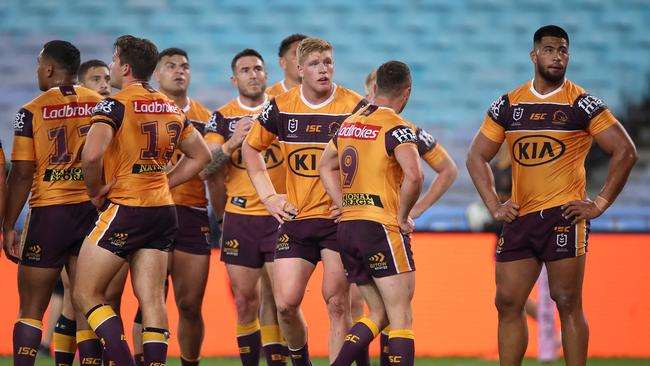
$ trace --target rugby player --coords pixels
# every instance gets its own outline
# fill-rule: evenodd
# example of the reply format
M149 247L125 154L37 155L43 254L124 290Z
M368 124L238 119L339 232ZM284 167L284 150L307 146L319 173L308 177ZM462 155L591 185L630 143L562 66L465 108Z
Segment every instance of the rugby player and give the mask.
M264 107L243 144L242 151L250 179L268 212L280 222L274 262L273 287L281 330L288 343L294 366L309 365L306 326L300 307L307 283L318 261L323 260L324 270L322 293L326 303L330 321L329 344L329 354L331 362L340 348L350 323L349 293L336 239L336 224L331 214L332 204L319 178L316 165L325 146L338 129L342 121L366 103L360 95L333 83L333 49L329 42L316 38L306 38L298 45L297 52L299 74L302 79L301 85L277 96ZM275 139L279 139L283 159L287 162L286 186L287 195L278 194L270 180L262 152L271 146Z
M198 365L200 358L200 351L204 333L204 326L201 309L207 281L211 248L208 241L209 223L205 185L198 175L189 181L172 189L171 193L176 205L179 228L174 241L167 269L172 279L175 299L179 313L178 338L181 351L181 365ZM160 91L176 103L188 119L201 134L205 134L205 125L210 118L210 111L194 99L190 99L187 95L191 76L189 59L185 50L178 48L169 48L160 52L158 64L154 76L160 87ZM136 365L143 361L141 334L142 334L141 314L138 310L133 329L134 349ZM172 157L171 163L176 164L183 154L178 149Z
M37 76L41 95L27 104L17 113L14 123L14 141L12 155L12 165L7 184L7 202L3 227L5 252L10 259L19 261L18 276L20 303L19 318L14 327L14 365L33 365L41 335L43 313L47 307L54 286L64 266L72 276L75 272L77 256L85 235L89 232L96 217L96 211L85 190L79 157L90 123L92 111L101 96L94 91L75 85L80 61L80 54L77 48L68 42L56 40L45 44L38 57ZM88 359L96 360L101 358L101 347L96 336L82 333L77 335L81 360ZM29 211L20 244L14 227L21 210L31 192ZM74 328L63 347L74 355L75 343Z
M276 96L285 92L292 88L301 84L301 77L298 71L296 50L300 42L307 37L306 35L297 33L287 37L282 40L278 50L279 64L284 73L284 79L276 83L267 89L266 93L271 96Z
M231 62L231 83L238 90L239 96L215 111L208 128L208 137L219 142L213 153L213 162L207 170L220 169L218 174L225 174L225 190L227 197L224 214L221 259L226 265L237 310L237 341L243 366L254 366L259 364L260 340L268 365L281 365L283 360L283 346L270 281L260 282L267 296L261 299L259 281L264 271L272 274L274 253L277 240L278 222L268 213L247 176L241 153L241 145L253 122L269 98L265 92L267 77L262 56L254 49L245 49L235 55ZM276 141L263 154L270 179L277 191L285 192L285 168L279 146Z
M104 97L108 97L111 93L110 78L108 65L100 60L92 59L81 64L79 68L78 75L79 84L89 89L94 90Z
M324 152L319 164L320 178L334 202L342 210L337 235L339 243L343 243L341 255L349 281L357 284L369 307L369 314L354 325L346 336L344 344L333 365L350 365L384 327L391 323L388 346L390 364L414 365L414 339L411 302L415 284L415 269L410 246L410 234L415 226L409 215L419 196L424 181L420 164L415 131L399 115L408 101L411 90L411 76L407 65L397 61L389 61L378 68L374 102L347 118ZM378 176L386 178L376 185Z
M80 253L78 283L73 289L73 300L85 314L92 329L101 339L109 359L120 365L133 365L134 361L128 346L121 321L103 296L108 283L125 261L129 263L134 291L141 307L143 330L143 349L145 364L165 364L169 336L164 297L164 281L167 275L168 254L178 227L175 208L170 189L194 177L210 159L209 151L203 139L177 105L163 94L150 87L148 82L158 62L158 52L156 46L148 40L126 35L116 39L110 71L111 86L120 89L118 93L98 104L91 120L92 124L82 154L82 164L87 190L93 204L102 211L94 227L85 240ZM177 146L185 155L168 174L165 170Z
M586 365L588 329L582 306L582 288L590 220L600 216L614 201L622 189L636 160L636 149L625 130L600 99L594 97L565 77L569 59L569 36L562 28L550 24L535 31L530 57L535 67L534 79L500 97L491 105L480 129L469 148L467 168L483 201L495 219L505 222L496 250L496 305L499 315L498 338L500 365L521 365L527 345L527 329L524 311L526 300L539 275L542 264L546 265L551 298L555 301L560 317L564 358L567 365ZM587 197L584 161L593 139L610 156L608 173L603 187L593 201ZM489 162L506 139L511 153L513 184L511 200L499 202Z

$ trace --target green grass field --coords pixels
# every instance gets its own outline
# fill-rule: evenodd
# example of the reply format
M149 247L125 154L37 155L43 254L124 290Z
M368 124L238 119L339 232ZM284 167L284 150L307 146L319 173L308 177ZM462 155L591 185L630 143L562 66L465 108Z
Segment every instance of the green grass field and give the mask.
M494 360L486 360L471 358L418 358L415 364L419 366L487 366L498 365L498 362ZM591 366L646 366L650 365L650 359L609 358L603 359L594 358L589 360L588 364ZM207 358L201 361L201 366L240 366L241 364L238 358ZM564 365L564 361L559 361L552 363L543 364L531 359L526 359L523 364L532 366L537 365L557 366ZM53 366L53 358L39 358L36 363L37 366ZM12 359L9 357L0 357L0 366L12 365ZM314 359L313 366L324 366L329 365L325 359ZM174 366L181 365L178 358L170 358L167 365ZM260 366L266 365L262 360Z

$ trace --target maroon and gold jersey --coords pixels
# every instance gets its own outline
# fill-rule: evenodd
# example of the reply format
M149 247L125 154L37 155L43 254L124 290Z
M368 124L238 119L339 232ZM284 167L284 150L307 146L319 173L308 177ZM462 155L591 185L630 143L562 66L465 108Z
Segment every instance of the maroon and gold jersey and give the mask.
M341 221L360 220L374 221L398 230L397 216L399 208L399 196L403 173L401 168L394 155L395 150L407 145L419 146L416 132L411 128L412 124L407 122L390 108L369 105L345 120L329 145L338 152L343 202Z
M269 214L264 205L259 198L248 176L241 152L241 148L239 146L232 154L230 163L227 168L225 184L227 199L225 208L226 212L248 215L262 216ZM266 102L257 107L247 107L240 102L239 97L215 111L207 127L206 137L216 141L222 144L233 136L237 120L246 116L257 118ZM279 144L275 140L263 153L264 158L269 176L277 192L282 193L286 192L285 183L286 168Z
M586 180L584 162L594 136L616 123L615 118L601 100L585 92L585 90L567 79L559 89L542 96L534 90L532 81L497 99L490 107L479 132L499 144L507 139L512 161L512 201L520 205L520 215L562 205L572 200L578 200L586 198Z
M282 94L288 91L288 90L285 85L284 80L281 80L270 87L266 89L266 93L272 97Z
M118 180L112 187L108 195L108 200L120 205L145 207L174 205L168 184L166 171L168 163L172 157L177 143L191 136L195 129L176 104L163 94L155 90L145 83L137 83L128 86L119 92L97 104L91 123L105 123L114 129L114 137L104 156L104 176L107 181L114 177Z
M319 105L310 104L303 96L301 87L297 87L276 97L265 106L247 137L247 141L250 146L260 151L267 149L275 140L279 140L282 153L287 165L286 176L286 188L289 201L298 208L297 220L311 218L330 218L329 208L332 203L319 178L317 167L318 162L326 145L335 134L344 120L367 103L360 95L348 89L335 85L335 90L329 99Z
M404 120L402 122L406 124L416 133L418 153L422 159L432 166L437 164L449 156L446 150L432 135L425 130L416 126L410 122Z
M80 156L90 124L93 109L102 98L98 93L80 86L63 86L50 89L25 105L17 114L14 121L14 140L11 161L34 161L35 171L31 190L30 207L80 203L89 200L83 179Z
M207 207L207 201L204 181L197 175L189 181L171 189L171 193L175 204L192 207ZM211 115L210 111L198 102L192 99L188 98L188 103L183 111L190 123L203 135L205 135L205 126ZM177 148L170 163L175 165L182 156L182 152Z

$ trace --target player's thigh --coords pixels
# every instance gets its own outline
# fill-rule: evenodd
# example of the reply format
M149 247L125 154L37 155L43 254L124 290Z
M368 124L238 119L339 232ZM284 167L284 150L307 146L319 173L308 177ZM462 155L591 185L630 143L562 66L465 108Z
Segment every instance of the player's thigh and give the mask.
M367 303L370 314L373 318L385 318L385 305L380 292L377 286L374 282L368 282L370 283L356 285L357 291L365 302Z
M232 290L236 297L241 296L250 298L251 297L257 298L259 295L259 281L262 269L230 264L226 264L226 268L230 279Z
M145 248L137 250L132 254L129 262L130 264L133 290L140 303L141 309L144 309L151 302L163 301L164 297L164 283L167 276L167 270L168 252L156 249Z
M537 258L527 258L518 260L502 262L497 261L495 268L496 290L496 302L498 308L508 307L523 308L528 297L540 273L542 264Z
M391 309L397 312L408 311L415 291L415 272L410 271L387 276L373 278L373 281L377 288L386 307L386 311L390 314ZM363 287L365 291L367 288Z
M345 270L339 253L330 249L322 249L320 252L323 265L323 276L322 291L323 295L326 299L338 295L347 296L350 286L345 275Z
M547 268L548 276L549 288L552 298L565 297L579 298L581 296L586 260L586 254L581 256L545 262Z
M41 319L49 303L52 292L61 272L61 268L46 268L27 266L22 264L18 266L18 273L17 277L20 302L20 317Z
M78 295L83 297L89 295L103 295L109 283L124 264L124 259L95 244L87 238L82 246L77 262L75 278L71 281L73 288L73 298ZM79 309L85 311L90 309Z
M269 299L273 302L273 285L272 281L273 271L273 262L266 262L261 272L260 281L261 292L262 298Z
M287 306L298 306L302 301L309 279L315 268L315 264L307 260L299 258L278 258L274 261L273 270L273 286L276 304L280 307Z
M210 260L210 255L200 255L176 250L169 255L173 258L174 264L170 271L176 299L190 302L201 302L204 295L208 277Z

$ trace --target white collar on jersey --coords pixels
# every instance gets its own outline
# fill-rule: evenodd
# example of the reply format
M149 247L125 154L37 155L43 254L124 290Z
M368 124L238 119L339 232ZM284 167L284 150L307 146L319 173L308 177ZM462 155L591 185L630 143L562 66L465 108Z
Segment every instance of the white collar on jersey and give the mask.
M284 91L285 92L289 91L288 90L285 84L285 80L284 79L280 81L280 84Z
M530 86L530 90L537 98L541 99L545 99L561 91L566 83L566 78L565 78L561 86L554 90L548 93L544 94L543 95L536 91L534 87L534 80L535 79L531 80Z
M190 100L189 96L186 96L186 101L187 99L186 106L181 110L185 113L186 113L190 110L191 106L190 104Z
M239 106L241 108L248 111L255 112L262 108L268 101L268 96L269 95L265 94L265 98L263 102L259 105L258 106L250 107L247 106L242 103L240 98L239 95L236 99Z
M313 109L319 109L324 107L328 105L334 98L336 94L338 87L336 83L332 83L333 89L333 91L331 95L328 99L321 103L317 105L312 104L309 102L307 100L304 96L302 86L301 84L300 88L300 97L302 102L310 108Z

